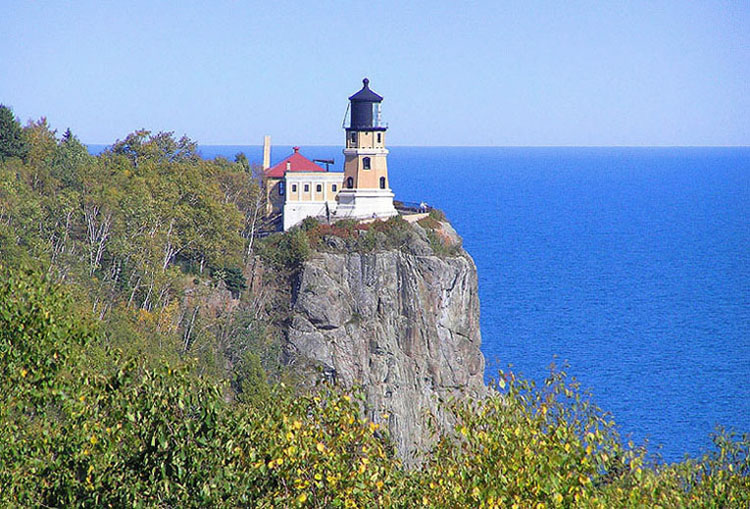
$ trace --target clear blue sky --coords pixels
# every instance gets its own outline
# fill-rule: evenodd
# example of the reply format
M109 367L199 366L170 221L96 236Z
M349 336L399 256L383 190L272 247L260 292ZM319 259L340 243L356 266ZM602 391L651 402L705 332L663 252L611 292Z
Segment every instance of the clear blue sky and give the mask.
M42 1L0 0L0 102L10 105L23 122L45 116L60 132L69 126L85 143L110 143L138 128L175 131L204 144L261 144L263 134L271 134L275 143L341 145L344 139L340 127L348 96L360 89L362 77L369 76L373 89L384 96L384 119L390 123L389 144L398 145L750 145L750 1L729 1L463 1L210 1Z

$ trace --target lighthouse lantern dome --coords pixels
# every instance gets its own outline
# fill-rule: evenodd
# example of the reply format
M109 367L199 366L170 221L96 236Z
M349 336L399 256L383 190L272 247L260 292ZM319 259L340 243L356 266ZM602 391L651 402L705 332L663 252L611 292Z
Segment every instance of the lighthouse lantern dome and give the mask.
M346 128L349 130L385 130L385 126L381 123L381 110L380 108L383 97L372 91L369 87L369 79L363 78L363 88L353 95L349 97L350 105L350 125Z

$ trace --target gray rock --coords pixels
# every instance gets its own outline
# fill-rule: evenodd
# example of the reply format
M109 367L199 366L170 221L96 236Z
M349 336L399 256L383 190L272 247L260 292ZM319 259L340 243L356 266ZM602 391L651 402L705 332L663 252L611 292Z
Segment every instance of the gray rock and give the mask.
M369 253L317 253L303 265L287 337L286 352L292 358L298 356L319 366L345 388L361 385L366 399L366 417L386 427L401 457L407 465L414 465L435 440L428 422L431 418L440 431L452 426L440 403L451 397L469 395L480 397L486 391L483 382L484 359L480 349L479 306L476 268L470 256L462 251L460 256L443 258L423 254L422 239L417 239L414 248L407 251L391 250Z
M409 235L410 235L405 247L406 252L418 256L425 256L433 254L432 248L430 247L429 242L423 230L417 225L413 228L419 228L419 230L412 230Z
M336 236L332 235L328 235L323 238L324 242L328 247L338 251L343 251L346 247L346 242L342 239Z

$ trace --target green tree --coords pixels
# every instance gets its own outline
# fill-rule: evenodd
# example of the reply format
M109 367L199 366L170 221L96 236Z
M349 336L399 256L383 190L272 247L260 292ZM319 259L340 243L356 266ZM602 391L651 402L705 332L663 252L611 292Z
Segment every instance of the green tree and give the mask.
M251 169L250 163L247 157L244 152L240 152L235 155L234 162L240 165L246 173L250 173Z
M177 140L173 136L174 132L160 132L154 135L148 130L142 129L130 134L122 141L118 140L111 148L111 152L126 155L133 163L136 168L145 160L164 162L183 162L188 161L197 162L200 158L197 152L197 143L184 136Z
M27 143L29 151L27 156L28 162L33 169L35 174L32 184L36 190L41 185L47 184L46 179L50 170L50 165L55 154L58 141L56 135L56 130L52 129L45 116L36 121L29 121L23 130L24 137Z
M0 104L0 163L8 158L13 157L25 158L28 153L28 147L23 137L20 123L14 116L12 110L7 106Z
M260 357L252 352L246 351L239 365L235 367L234 374L233 385L238 394L238 399L242 402L257 406L267 403L270 395L270 388L268 384L265 371L262 367Z

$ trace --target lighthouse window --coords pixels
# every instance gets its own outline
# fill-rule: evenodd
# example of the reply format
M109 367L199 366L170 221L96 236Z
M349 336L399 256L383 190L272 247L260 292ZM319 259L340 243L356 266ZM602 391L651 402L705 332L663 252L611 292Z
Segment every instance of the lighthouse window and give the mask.
M351 141L352 143L356 143L357 139L357 133L355 132L351 132Z
M297 186L296 184L292 184L292 189L291 189L293 193L296 193L297 191Z
M353 187L353 179L352 177L348 177L346 182L347 184L347 188L352 189Z
M335 192L337 191L337 186L336 184L332 184L332 191Z
M310 188L309 189L309 184L305 184L304 187L304 192L309 192Z
M322 192L322 186L321 184L317 184L316 187L316 192L318 193Z
M370 168L371 170L371 161L369 157L364 157L363 160L363 169L369 170Z
M386 181L385 177L380 177L380 182L379 180L380 185L380 189L385 189L386 187Z
M377 133L377 142L380 143L381 143L382 139L381 138L381 133Z

